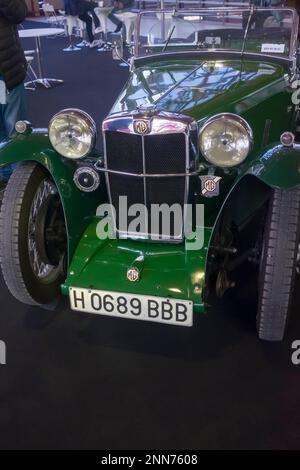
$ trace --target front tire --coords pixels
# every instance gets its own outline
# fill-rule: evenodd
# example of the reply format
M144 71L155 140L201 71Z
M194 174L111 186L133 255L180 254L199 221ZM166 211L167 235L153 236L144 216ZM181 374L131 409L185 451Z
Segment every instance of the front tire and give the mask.
M259 285L259 297L257 317L257 326L259 338L263 340L274 341L280 341L283 339L287 323L289 310L291 305L297 265L297 258L299 253L300 219L300 188L290 190L283 190L275 189L271 197L266 223L263 240L263 246L260 264Z
M60 197L57 188L48 173L40 166L31 162L24 162L17 167L10 178L4 193L0 214L0 261L4 279L9 290L14 297L25 304L49 307L57 302L60 296L60 285L65 280L66 266L66 251L67 247L64 215Z

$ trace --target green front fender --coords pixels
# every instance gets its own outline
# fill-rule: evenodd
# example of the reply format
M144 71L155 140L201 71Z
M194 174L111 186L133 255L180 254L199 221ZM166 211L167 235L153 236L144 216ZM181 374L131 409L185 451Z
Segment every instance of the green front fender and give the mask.
M296 144L291 147L286 147L279 143L268 146L268 147L261 150L249 163L241 168L233 184L227 194L220 208L214 215L213 227L208 249L214 242L214 237L219 224L227 217L238 225L248 218L257 211L270 195L270 191L274 188L283 189L291 189L300 185L300 145Z
M45 168L51 175L56 184L61 197L65 216L68 236L68 254L69 260L71 260L82 235L88 225L95 215L98 205L105 200L105 184L101 184L99 189L93 193L84 193L79 191L74 184L73 178L75 167L75 162L62 158L51 146L46 130L36 130L32 134L26 135L18 135L9 141L5 142L0 145L0 166L18 163L26 161L31 161L36 162Z
M292 147L286 147L279 143L268 146L269 147L263 149L246 165L241 168L233 184L229 190L219 210L214 215L212 235L213 238L217 226L224 215L225 210L235 212L236 223L248 217L251 213L255 212L266 199L271 189L291 189L300 185L300 145L296 144Z
M296 144L292 147L285 147L281 144L277 144L268 147L260 152L254 162L252 162L250 167L246 168L240 176L239 180L245 176L250 174L255 176L269 187L283 189L290 189L299 185L300 185L300 145Z
M215 213L215 217L210 240L208 244L208 251L207 262L205 270L205 286L211 274L210 260L212 251L210 247L218 245L217 237L219 229L222 224L230 225L234 222L235 226L242 226L247 220L251 220L258 210L260 210L270 197L273 188L288 190L300 186L300 145L296 144L292 147L286 147L279 143L268 146L268 147L261 150L248 164L241 168L234 183L231 187L226 196L219 211Z

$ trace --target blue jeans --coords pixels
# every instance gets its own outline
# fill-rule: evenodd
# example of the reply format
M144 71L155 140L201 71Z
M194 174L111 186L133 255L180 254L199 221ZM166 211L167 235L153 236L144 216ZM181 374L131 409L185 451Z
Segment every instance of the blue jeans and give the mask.
M25 95L24 84L22 83L16 87L11 91L7 95L7 100L6 104L0 104L0 142L1 142L7 139L12 135L14 131L15 123L19 120L25 120ZM0 180L8 180L13 168L12 166L8 166L10 167L0 168ZM0 154L0 166L1 164L1 152Z

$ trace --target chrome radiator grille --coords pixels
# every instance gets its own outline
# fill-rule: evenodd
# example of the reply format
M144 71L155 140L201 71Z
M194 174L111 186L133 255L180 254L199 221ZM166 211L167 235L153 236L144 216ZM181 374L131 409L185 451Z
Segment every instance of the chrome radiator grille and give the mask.
M179 204L182 209L188 198L191 163L195 161L195 156L190 156L190 133L185 131L177 132L156 133L152 132L147 135L138 135L132 131L132 119L125 118L120 120L108 120L104 125L105 165L110 201L115 208L116 218L116 229L120 236L131 236L135 238L153 238L157 240L181 240L183 236L183 225L174 232L174 224L171 224L171 232L164 233L162 220L157 233L151 231L151 208L153 204L159 205L166 204L170 205ZM120 196L126 196L128 207L134 204L143 204L147 209L146 233L143 231L127 232L120 226L119 209ZM128 217L129 224L136 216Z

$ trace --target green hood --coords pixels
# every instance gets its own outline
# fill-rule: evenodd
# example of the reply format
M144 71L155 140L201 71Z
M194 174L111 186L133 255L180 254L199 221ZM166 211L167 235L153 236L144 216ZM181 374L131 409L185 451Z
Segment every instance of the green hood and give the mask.
M158 110L187 114L199 120L217 112L232 111L240 114L249 109L249 97L251 102L251 107L256 103L272 96L285 88L284 75L286 71L283 65L261 61L245 61L241 68L241 60L203 60L160 61L149 63L138 68L132 73L129 80L118 99L113 108L111 113L122 112L130 112L142 105L156 104ZM238 103L237 107L232 109L234 103Z

